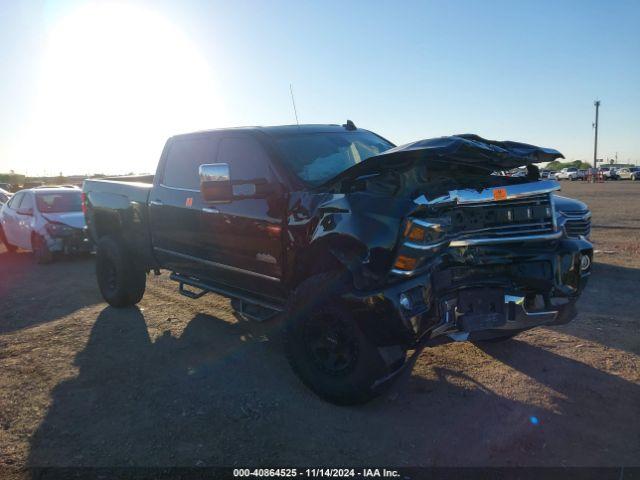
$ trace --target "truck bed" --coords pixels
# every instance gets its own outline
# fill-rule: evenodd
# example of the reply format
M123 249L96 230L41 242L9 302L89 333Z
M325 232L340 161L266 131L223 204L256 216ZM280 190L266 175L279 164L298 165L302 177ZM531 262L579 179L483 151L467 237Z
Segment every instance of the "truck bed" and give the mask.
M83 190L85 198L87 226L95 242L105 235L116 235L122 237L136 254L135 260L143 264L146 269L153 268L155 264L151 243L148 204L150 193L153 187L153 176L126 178L116 180L105 179L95 180L85 180L83 184Z

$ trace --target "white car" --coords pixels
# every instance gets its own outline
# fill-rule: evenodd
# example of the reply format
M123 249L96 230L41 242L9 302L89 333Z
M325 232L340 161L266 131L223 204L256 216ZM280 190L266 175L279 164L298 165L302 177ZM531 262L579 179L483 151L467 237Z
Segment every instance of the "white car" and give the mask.
M580 179L580 174L579 170L575 167L567 167L569 168L564 168L557 173L556 178L558 180L568 180L572 181Z
M605 180L618 180L619 178L617 171L614 167L600 167L599 170Z
M0 210L0 238L10 252L18 248L32 251L38 263L47 263L52 261L54 252L71 253L92 251L92 243L89 237L82 210L81 191L74 188L38 188L18 191Z

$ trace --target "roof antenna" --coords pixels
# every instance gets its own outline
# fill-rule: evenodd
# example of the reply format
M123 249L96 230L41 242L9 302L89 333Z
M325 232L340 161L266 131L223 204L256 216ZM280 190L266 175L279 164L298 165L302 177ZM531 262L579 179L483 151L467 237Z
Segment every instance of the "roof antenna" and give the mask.
M291 82L290 85L290 93L296 121L296 123L299 127L299 123L295 101L292 86Z
M351 120L347 120L346 124L341 125L345 128L345 129L350 131L357 130L357 128L353 121Z

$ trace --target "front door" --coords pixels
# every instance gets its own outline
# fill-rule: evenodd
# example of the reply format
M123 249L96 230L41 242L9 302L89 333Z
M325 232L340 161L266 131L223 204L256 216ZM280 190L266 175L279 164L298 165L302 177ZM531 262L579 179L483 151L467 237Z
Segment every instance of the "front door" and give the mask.
M35 226L36 205L34 199L34 194L26 191L18 210L16 211L18 220L17 227L18 238L17 243L21 248L32 249L31 236Z
M201 214L201 235L204 258L217 266L215 273L218 280L243 289L275 295L280 294L280 281L283 271L283 233L282 229L286 207L283 194L278 188L277 178L272 168L270 157L257 139L247 134L226 134L220 140L216 162L228 164L235 197L230 202L205 204ZM259 198L243 198L239 196L248 194L255 189L255 184L272 187L271 192Z

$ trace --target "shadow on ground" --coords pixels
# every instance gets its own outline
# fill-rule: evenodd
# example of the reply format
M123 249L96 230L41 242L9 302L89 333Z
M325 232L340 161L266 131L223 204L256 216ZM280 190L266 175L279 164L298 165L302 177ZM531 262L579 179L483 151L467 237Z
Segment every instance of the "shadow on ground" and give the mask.
M593 273L585 290L578 303L578 317L571 323L557 330L613 348L640 355L640 323L639 319L640 305L640 269L601 263L594 263ZM630 331L635 333L630 336Z
M9 253L5 250L0 256L0 296L6 306L0 314L0 334L14 331L61 318L81 308L102 302L94 279L93 270L94 266L93 257L82 256L64 257L49 265L40 265L36 264L31 253L25 252ZM91 279L88 283L85 279Z
M594 368L520 341L485 347L481 351L470 345L441 346L423 351L416 359L428 373L416 377L407 372L389 394L365 406L351 408L337 407L320 401L300 385L283 360L278 341L269 341L262 326L226 322L210 315L196 314L178 338L167 333L151 341L142 313L137 308L122 310L106 308L98 316L85 349L76 356L79 375L54 387L49 411L31 440L28 466L152 466L237 465L416 465L493 465L628 464L639 459L637 421L640 410L639 386ZM522 375L522 382L537 382L551 391L552 405L535 407L535 400L518 402L496 393L473 375L478 365L489 361L504 364ZM441 354L445 348L457 348L465 363L463 368L448 364ZM583 448L596 442L598 450Z

